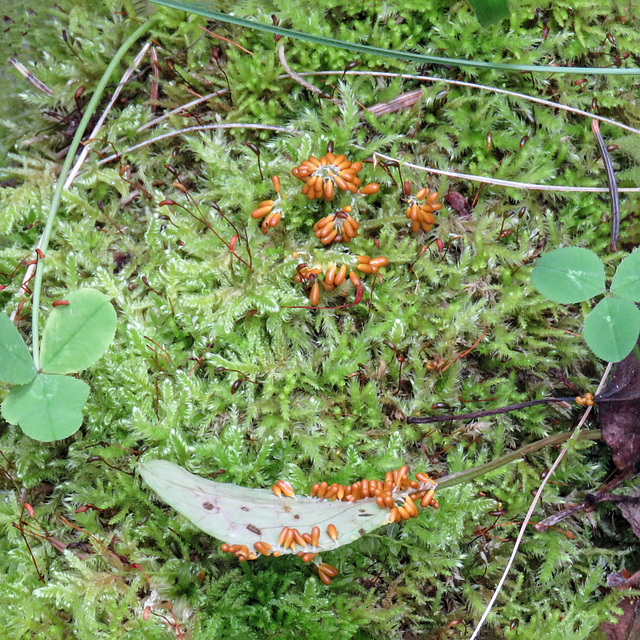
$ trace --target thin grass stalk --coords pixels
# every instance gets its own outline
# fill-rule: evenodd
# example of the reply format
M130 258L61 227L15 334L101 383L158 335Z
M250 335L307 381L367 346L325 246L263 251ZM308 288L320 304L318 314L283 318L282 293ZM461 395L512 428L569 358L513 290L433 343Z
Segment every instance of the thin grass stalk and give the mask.
M133 63L126 71L123 75L121 80L117 86L108 104L94 128L89 136L89 140L96 137L101 129L109 113L113 107L122 90L135 70L139 65L146 54L151 45L151 42L145 44L141 51L136 57ZM89 145L85 144L80 154L76 163L71 170L65 182L63 190L68 190L80 170L90 151Z
M329 75L348 75L396 78L400 77L404 79L444 83L452 85L487 91L521 99L590 118L597 120L636 134L640 135L640 130L603 116L559 103L521 93L486 85L463 81L429 76L376 71L352 71L337 70L333 71L299 72L298 76ZM286 78L286 75L280 75L278 79Z
M299 133L299 132L282 126L245 123L227 123L223 124L199 125L189 127L165 133L127 148L119 154L112 154L100 160L97 164L100 165L110 162L126 153L134 151L154 143L182 134L197 131L228 129L257 129L268 130L286 133Z
M451 474L438 479L437 484L438 491L447 488L463 483L468 482L478 477L483 476L516 460L521 459L530 454L543 448L557 445L568 440L574 435L574 431L553 435L520 448L510 453L473 468ZM581 432L577 435L577 439L581 441L586 440L598 440L602 438L602 434L600 430L587 430Z

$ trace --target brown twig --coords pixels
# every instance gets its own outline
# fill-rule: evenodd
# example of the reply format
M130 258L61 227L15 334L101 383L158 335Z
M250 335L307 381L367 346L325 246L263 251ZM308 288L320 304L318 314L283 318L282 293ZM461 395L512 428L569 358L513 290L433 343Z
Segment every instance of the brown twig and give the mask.
M521 542L524 536L527 526L540 499L545 486L568 451L571 441L578 439L581 427L584 425L593 407L588 405L583 415L568 441L559 454L555 461L542 481L530 506L524 519L509 559L501 577L485 610L472 635L470 640L475 640L483 626L499 594L513 564ZM606 368L602 376L595 395L600 393L612 368L612 363L609 363Z
M467 350L457 356L447 365L441 370L441 374L445 371L453 364L458 360L465 356L473 350L487 333L489 329L488 326L483 333L473 345Z
M278 53L280 61L287 74L296 82L305 88L319 96L324 98L329 101L338 106L341 105L340 101L332 97L325 97L327 93L308 82L301 76L292 70L289 65L285 55L284 45L282 43L278 49Z
M210 349L215 343L214 339L207 347L203 354L198 358L196 362L191 368L188 374L189 378L193 372L201 363L207 353Z
M629 472L625 472L617 475L609 482L598 489L595 494L590 494L581 504L572 505L546 518L536 525L535 529L540 532L545 531L548 527L552 526L585 509L592 506L598 502L610 499L613 497L607 494L622 482L629 476Z
M151 144L177 136L197 131L221 130L234 129L246 129L267 130L291 134L299 133L297 130L277 125L252 124L238 123L223 123L198 126L192 126L165 133L127 148L122 151L123 155L147 146ZM97 162L98 167L114 160L117 156L113 154Z
M158 100L159 94L159 79L160 75L156 47L152 45L150 52L152 75L150 94L150 99L153 103L151 106L151 112L155 113L157 105L154 103Z
M560 398L547 398L517 403L494 409L461 414L453 414L441 416L419 417L411 417L407 418L407 423L412 424L426 424L440 422L449 422L455 420L462 420L480 418L487 416L501 414L537 405L554 403L571 402L575 400L575 397L562 397Z
M24 77L34 86L39 90L49 96L53 96L53 92L41 81L33 74L23 65L14 58L9 58L8 62Z
M240 45L229 39L214 33L208 29L203 26L198 27L210 35L218 39L233 45L244 52L248 54L253 56L253 53Z
M46 583L46 582L38 567L36 560L26 536L24 529L24 524L21 519L20 524L12 523L15 528L20 532L25 543L34 565L39 578L42 583Z
M397 97L389 102L379 103L367 108L366 111L378 117L384 114L393 113L400 110L412 108L419 100L423 95L422 89L418 89L413 91L401 94Z
M601 193L606 193L610 189L602 187L585 187L569 185L556 185L528 183L494 178L472 174L461 173L453 171L437 169L433 167L411 163L397 159L382 153L374 152L374 159L381 159L389 161L394 160L401 163L406 167L416 170L432 174L458 178L471 181L507 187L527 189L537 191L560 192ZM619 189L619 192L632 193L640 193L640 187L625 187Z

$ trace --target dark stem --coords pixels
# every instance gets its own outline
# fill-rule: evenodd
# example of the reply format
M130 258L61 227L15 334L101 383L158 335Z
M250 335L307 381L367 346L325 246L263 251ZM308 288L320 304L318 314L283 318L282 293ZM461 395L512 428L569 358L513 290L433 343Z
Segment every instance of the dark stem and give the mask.
M604 163L605 167L611 200L611 233L610 250L613 252L617 251L617 241L619 237L620 221L619 195L612 163L604 141L600 133L599 124L597 120L592 120L591 128L593 132Z
M588 508L593 508L598 502L610 499L612 496L608 493L624 481L631 475L631 471L627 470L619 473L610 481L599 488L595 494L587 494L584 501L578 504L569 505L564 509L551 515L534 526L535 529L540 532L544 531L549 527L555 525L573 515ZM620 498L620 496L615 496L615 498Z
M501 414L537 405L554 403L569 402L575 401L575 397L562 397L560 398L548 398L529 401L505 406L500 408L480 411L463 414L425 417L411 417L407 418L407 423L412 424L424 424L440 422L447 422L455 420L459 420L479 418L486 416Z

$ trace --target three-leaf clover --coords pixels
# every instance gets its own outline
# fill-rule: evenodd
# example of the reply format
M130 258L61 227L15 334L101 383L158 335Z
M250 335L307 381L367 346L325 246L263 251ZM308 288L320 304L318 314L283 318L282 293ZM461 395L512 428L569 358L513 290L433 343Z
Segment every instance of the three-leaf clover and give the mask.
M640 334L640 311L635 303L640 302L640 249L636 249L620 263L611 283L610 296L605 296L586 317L583 334L586 343L596 356L610 362L622 361L633 349ZM539 292L553 301L566 304L581 302L605 292L605 278L604 265L595 253L585 248L567 247L552 251L541 258L531 274L531 282Z
M8 316L0 312L0 381L15 385L2 403L2 416L11 424L20 426L27 435L37 440L48 442L71 436L82 425L82 409L89 395L89 386L81 380L64 375L81 371L95 363L112 342L116 327L116 312L103 293L87 288L68 294L68 304L54 307L45 325L40 356L41 370L37 371L27 346Z

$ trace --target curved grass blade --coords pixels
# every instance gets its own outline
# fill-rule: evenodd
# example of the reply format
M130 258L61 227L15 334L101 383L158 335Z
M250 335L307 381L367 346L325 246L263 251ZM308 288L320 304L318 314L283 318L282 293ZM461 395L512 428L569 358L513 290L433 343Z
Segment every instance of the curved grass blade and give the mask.
M80 143L91 118L95 112L104 91L113 73L128 50L153 24L153 19L149 19L137 28L125 41L114 55L96 87L86 108L69 147L63 164L59 174L49 208L45 225L38 247L42 252L46 253L55 217L60 204L63 188ZM39 259L36 268L33 290L32 313L32 327L39 328L40 296L45 262ZM40 348L38 330L33 330L32 341L33 358L36 369L40 369Z
M154 4L192 13L230 24L263 31L274 34L303 40L321 45L340 48L360 53L413 61L422 64L426 63L446 65L466 66L480 68L499 69L505 71L583 74L602 75L640 75L640 68L603 68L525 65L499 63L433 56L387 49L329 38L308 33L256 22L212 10L207 7L197 3L180 0L149 0Z

